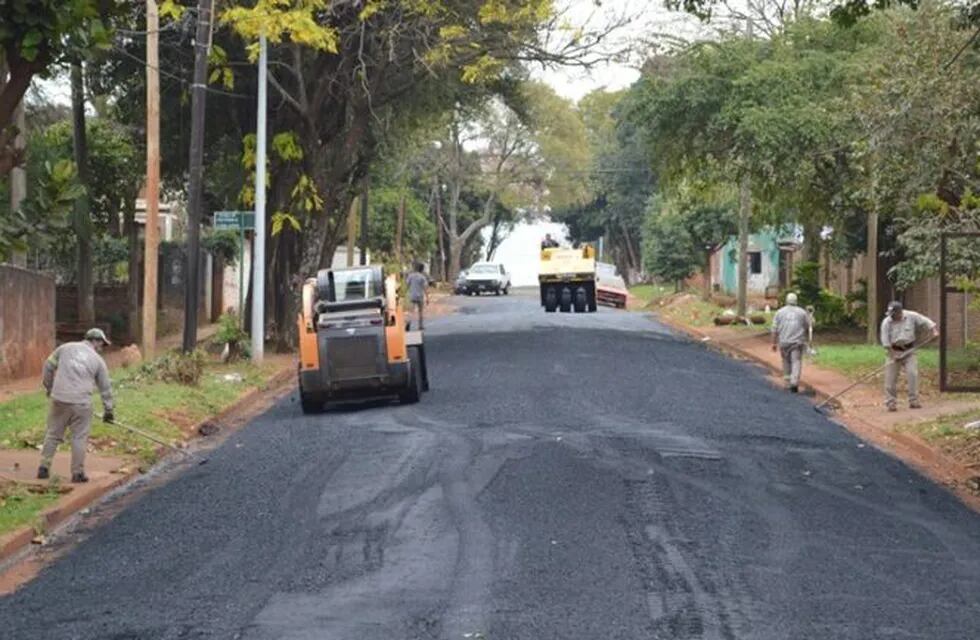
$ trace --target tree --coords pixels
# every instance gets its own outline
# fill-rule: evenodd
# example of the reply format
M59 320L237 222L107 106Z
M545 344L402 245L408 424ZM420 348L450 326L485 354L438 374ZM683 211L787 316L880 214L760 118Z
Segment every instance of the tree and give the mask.
M368 247L377 258L383 261L396 259L395 242L397 232L398 210L404 204L404 225L402 239L402 259L407 263L422 260L434 249L436 228L428 213L425 202L419 199L414 190L407 187L397 187L384 186L372 188L369 204L369 224Z
M53 66L78 53L107 47L110 43L110 34L107 23L124 3L111 0L0 0L0 54L7 70L7 78L0 72L0 176L4 176L24 159L12 145L17 133L13 124L15 110L22 100L33 78L49 73Z

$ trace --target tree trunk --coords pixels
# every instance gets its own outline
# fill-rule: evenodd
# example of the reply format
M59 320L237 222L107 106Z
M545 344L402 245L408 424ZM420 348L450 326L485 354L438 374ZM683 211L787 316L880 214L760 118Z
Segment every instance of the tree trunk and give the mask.
M873 192L875 200L869 213L867 227L867 269L866 273L867 285L867 342L874 345L877 341L878 326L878 222L877 193Z
M141 326L140 285L142 278L140 263L141 249L138 236L139 228L135 221L135 194L126 194L126 199L124 211L124 222L128 245L127 314L127 321L129 333L129 340L135 343L141 341Z
M78 322L83 325L91 325L95 323L93 257L93 234L90 207L87 138L84 108L85 100L81 62L74 62L71 67L71 85L73 124L73 148L79 183L85 188L85 193L76 201L73 225L77 240L77 262Z
M465 241L461 238L449 238L449 266L447 276L447 281L452 283L455 282L461 270L461 258L463 250L465 246Z
M706 301L710 301L712 293L711 278L711 258L713 251L709 250L705 252L705 256L703 268L703 299Z

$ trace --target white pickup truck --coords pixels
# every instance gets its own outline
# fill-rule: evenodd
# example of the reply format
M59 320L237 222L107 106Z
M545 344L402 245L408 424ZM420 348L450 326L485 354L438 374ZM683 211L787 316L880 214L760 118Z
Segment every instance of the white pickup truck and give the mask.
M478 295L485 292L492 292L498 295L502 294L507 295L511 286L510 277L502 264L494 263L476 263L468 269L462 288L464 293L468 295Z

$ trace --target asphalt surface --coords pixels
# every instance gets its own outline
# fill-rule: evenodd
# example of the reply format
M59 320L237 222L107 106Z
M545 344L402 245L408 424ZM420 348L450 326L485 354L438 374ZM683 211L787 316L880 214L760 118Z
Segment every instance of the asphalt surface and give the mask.
M0 601L0 637L7 639L146 639L179 638L596 640L617 639L971 639L980 637L980 518L940 488L815 413L807 400L776 389L757 370L678 337L641 315L607 310L585 315L545 315L529 297L463 299L457 315L430 321L427 338L432 391L416 406L378 405L303 417L293 396L228 439L205 466L188 467L145 495L22 589Z

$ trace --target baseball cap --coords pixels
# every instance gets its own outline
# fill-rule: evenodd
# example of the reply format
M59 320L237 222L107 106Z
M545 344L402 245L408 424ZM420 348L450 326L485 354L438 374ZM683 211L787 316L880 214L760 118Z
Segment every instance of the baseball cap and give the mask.
M896 311L902 311L903 307L902 303L898 301L891 301L887 307L887 313L891 314Z
M93 328L88 330L85 334L84 339L87 340L98 340L102 341L105 345L111 345L111 343L102 329L97 328Z

